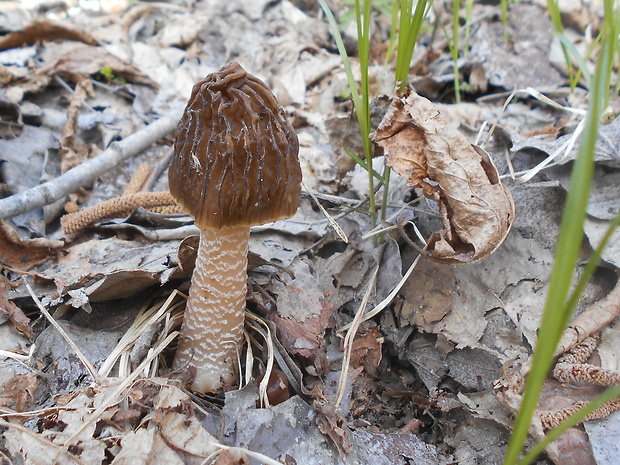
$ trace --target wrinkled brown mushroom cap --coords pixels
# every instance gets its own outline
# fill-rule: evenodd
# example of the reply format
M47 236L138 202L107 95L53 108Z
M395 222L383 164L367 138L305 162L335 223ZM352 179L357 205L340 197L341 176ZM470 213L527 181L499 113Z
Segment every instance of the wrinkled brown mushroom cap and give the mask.
M247 226L265 223L292 216L297 209L301 188L301 171L298 159L299 144L296 134L285 118L284 112L265 83L248 73L238 63L230 63L195 85L190 99L178 126L174 157L169 168L169 185L172 195L194 218L197 226L203 229L218 229L231 226Z

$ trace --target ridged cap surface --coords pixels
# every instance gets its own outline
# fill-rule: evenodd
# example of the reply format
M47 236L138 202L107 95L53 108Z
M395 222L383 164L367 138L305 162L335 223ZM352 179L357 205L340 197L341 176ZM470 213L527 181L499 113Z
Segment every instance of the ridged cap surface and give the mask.
M302 175L298 159L299 146L297 137L271 91L264 82L249 74L237 63L232 62L196 84L177 129L174 156L169 169L169 189L176 200L194 217L196 225L202 229L218 229L231 226L248 226L265 223L292 216L296 210L299 202Z

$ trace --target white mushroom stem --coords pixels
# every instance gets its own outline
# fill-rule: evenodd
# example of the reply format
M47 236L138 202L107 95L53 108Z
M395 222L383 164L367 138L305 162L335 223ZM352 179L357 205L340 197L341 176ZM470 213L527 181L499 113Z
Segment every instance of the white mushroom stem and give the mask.
M196 371L192 389L199 392L214 392L224 384L234 384L237 379L237 363L243 340L243 332L246 303L247 271L247 256L249 233L249 227L229 227L218 230L202 230L182 328L182 334L173 365L175 369L180 369L193 367Z

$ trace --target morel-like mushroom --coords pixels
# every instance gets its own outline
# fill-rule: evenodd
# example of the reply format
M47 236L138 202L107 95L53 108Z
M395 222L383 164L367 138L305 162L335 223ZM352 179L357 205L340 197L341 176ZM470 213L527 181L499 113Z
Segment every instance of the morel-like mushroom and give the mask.
M265 223L292 216L297 208L301 190L301 171L298 159L298 139L271 91L262 81L249 74L238 63L230 63L194 86L191 97L178 126L174 157L169 168L169 184L172 195L195 219L195 223L201 230L199 248L184 319L181 338L174 361L174 368L195 367L196 373L192 389L201 392L213 392L225 384L233 384L237 378L237 363L242 345L247 281L247 251L250 226Z

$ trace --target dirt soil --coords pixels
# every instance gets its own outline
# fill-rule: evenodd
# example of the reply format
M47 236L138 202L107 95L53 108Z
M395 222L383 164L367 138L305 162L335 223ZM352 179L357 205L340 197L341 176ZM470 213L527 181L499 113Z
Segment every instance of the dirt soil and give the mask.
M387 193L382 186L375 191L378 206L386 196L385 231L373 231L369 207L368 173L346 153L364 155L343 65L323 11L315 0L259 0L135 2L129 0L0 2L0 406L0 464L232 464L255 463L312 464L502 464L528 364L545 302L563 208L588 102L585 78L571 91L563 51L542 1L512 3L504 26L498 4L474 4L469 21L461 10L458 63L451 60L452 2L436 0L422 29L409 73L410 94L394 93L394 61L389 54L390 17L385 2L373 2L369 74L375 171L383 173L387 164L393 168ZM240 356L240 386L229 386L215 395L199 396L186 388L192 371L170 369L196 254L198 229L169 198L167 172L178 122L194 84L234 60L271 87L299 138L303 194L296 216L251 229L245 346ZM548 377L531 433L530 446L574 405L602 391L589 377L565 378L590 362L616 384L620 367L619 293L620 235L617 231L581 301L563 344L564 352L586 342ZM578 276L620 205L620 123L612 118L602 126ZM617 412L575 427L550 447L538 463L612 465L619 455L620 416ZM599 3L565 2L561 7L567 34L581 51L589 49L601 23ZM332 0L355 76L360 76L353 2ZM273 365L288 387L280 396L265 396L259 379ZM455 103L455 70L460 78L460 102ZM619 100L611 99L611 112L618 114ZM454 166L464 169L462 176L449 171Z

